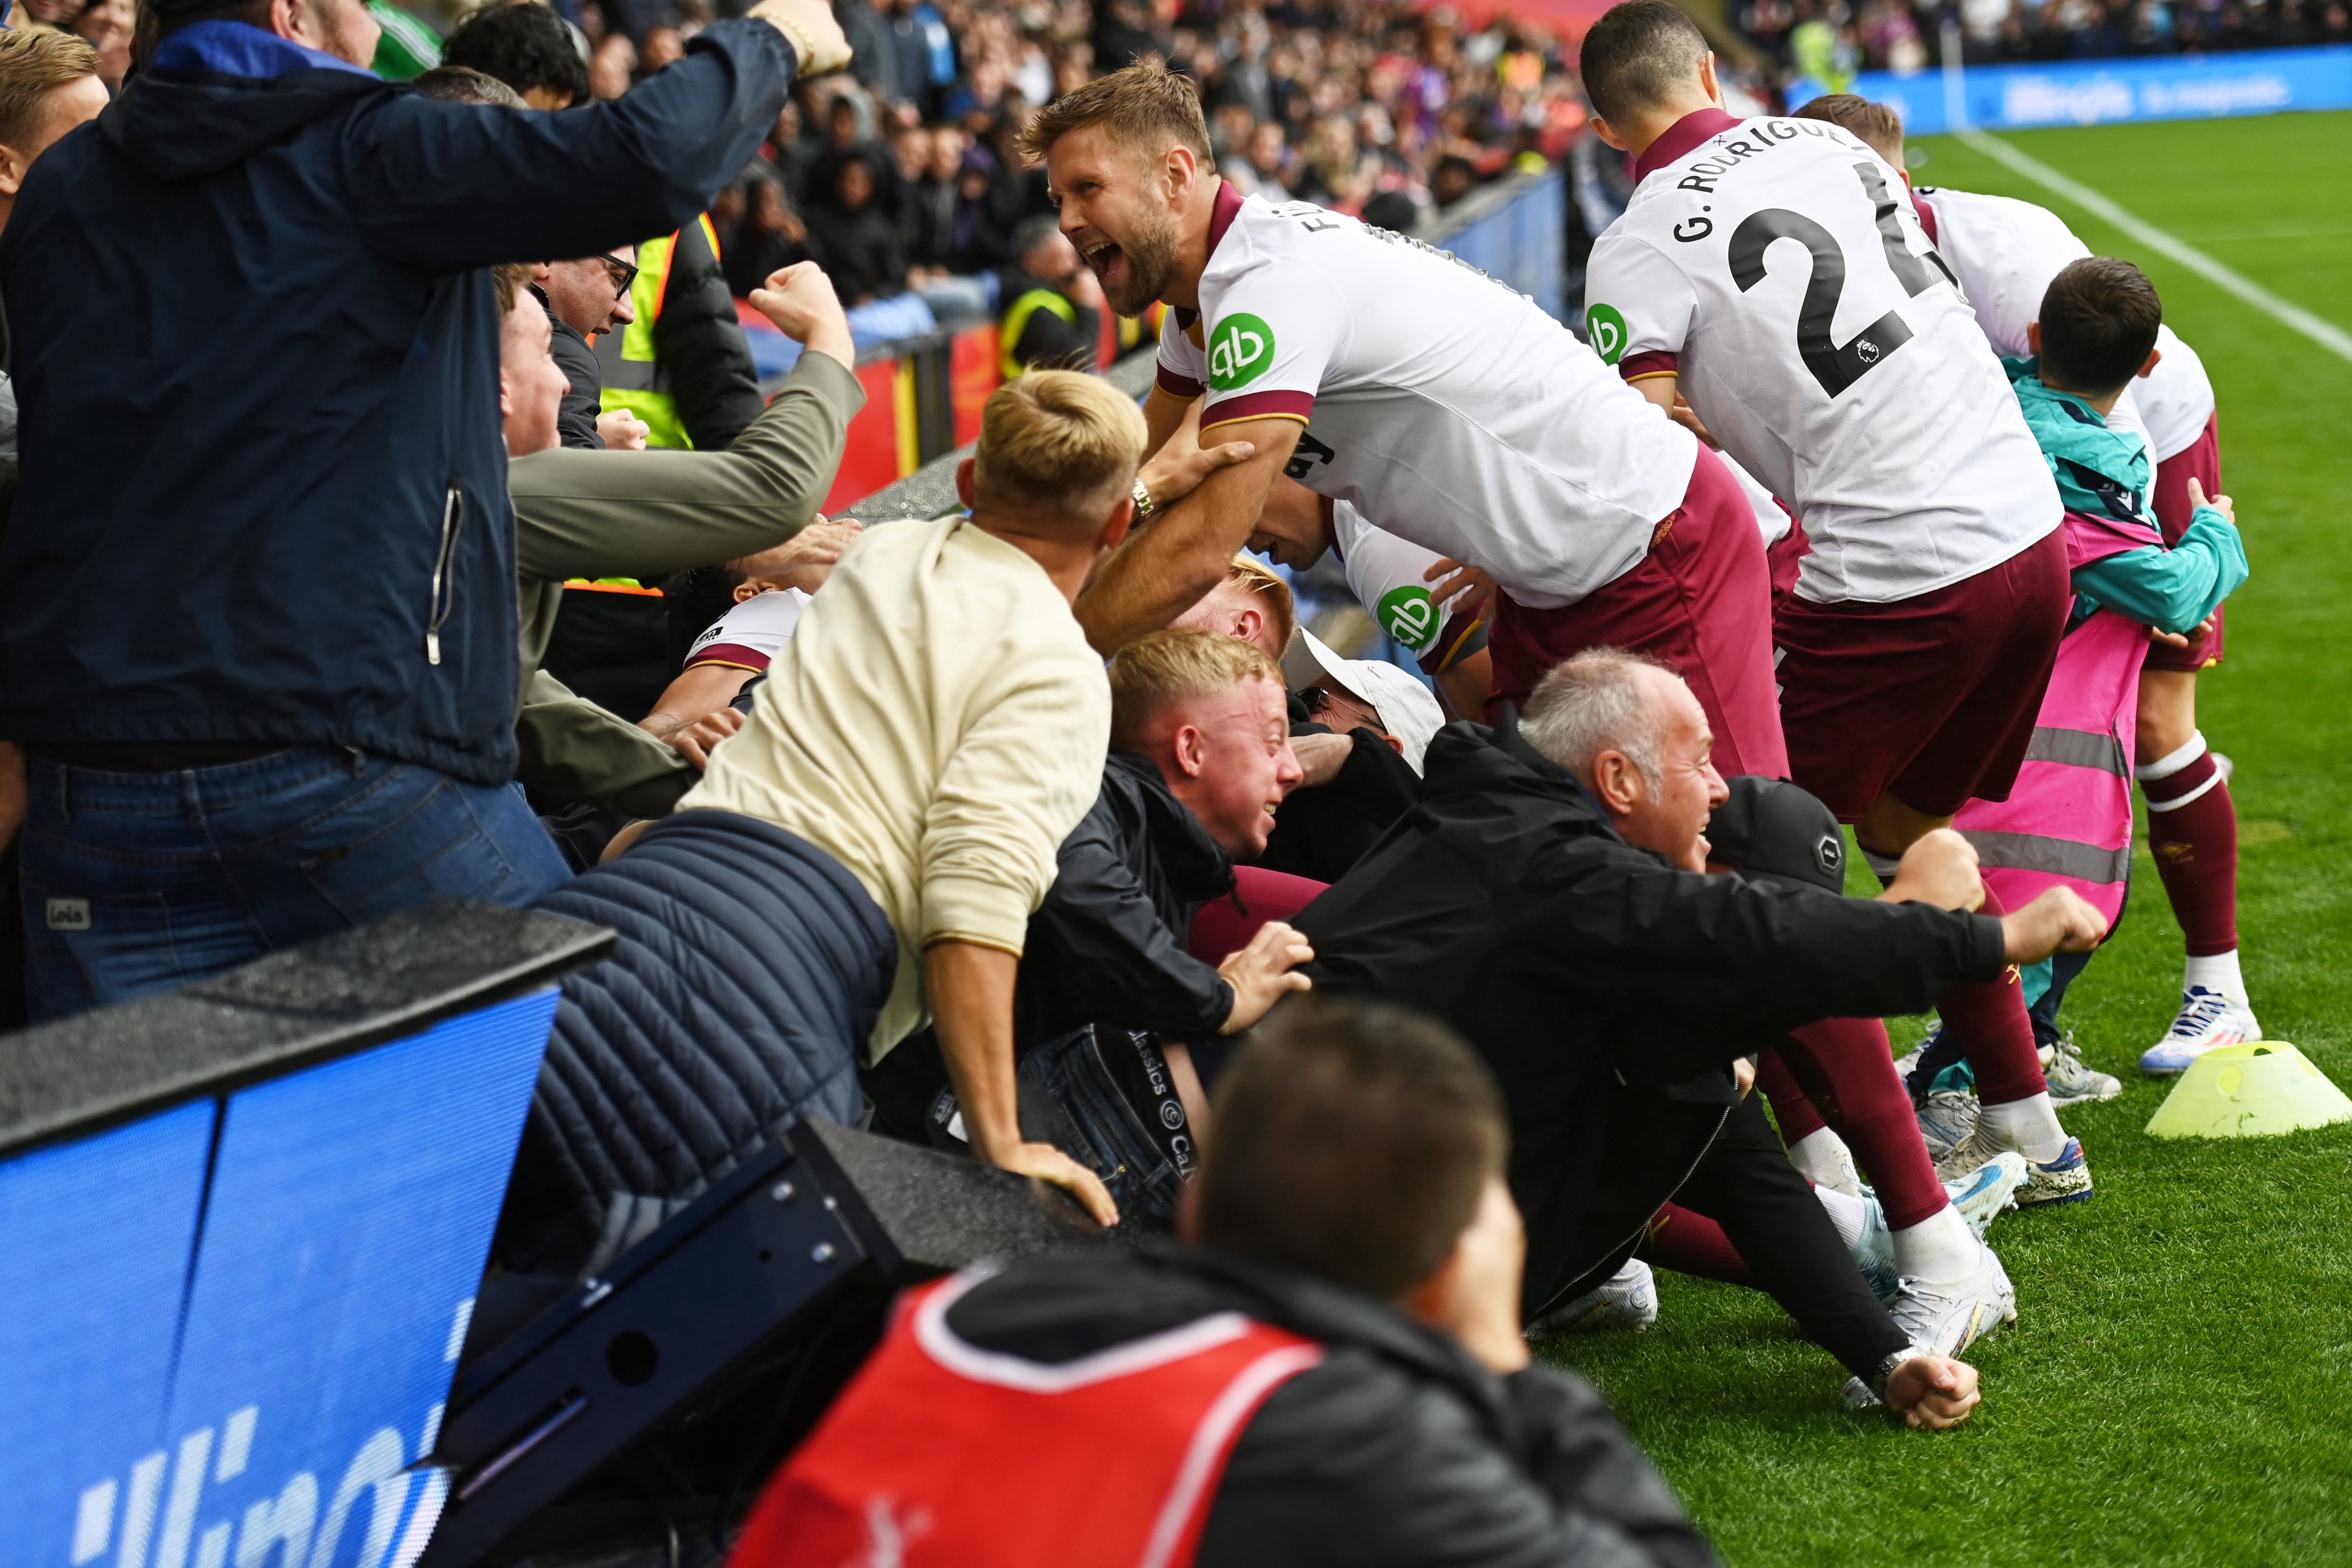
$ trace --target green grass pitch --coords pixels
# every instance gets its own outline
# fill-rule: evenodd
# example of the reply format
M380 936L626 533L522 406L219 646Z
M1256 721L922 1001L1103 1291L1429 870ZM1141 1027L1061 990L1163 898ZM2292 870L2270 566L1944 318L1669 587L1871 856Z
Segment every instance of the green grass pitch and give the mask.
M2092 1064L2125 1078L2121 1100L2063 1113L2089 1152L2098 1190L2092 1204L2001 1217L1990 1235L2016 1284L2021 1320L1969 1353L1983 1373L1985 1403L1958 1432L1919 1435L1838 1407L1843 1372L1759 1293L1661 1273L1662 1319L1645 1334L1552 1342L1543 1352L1594 1379L1732 1564L2304 1564L2352 1562L2352 1127L2259 1141L2168 1144L2141 1132L2167 1089L2133 1070L2177 1005L2181 940L2142 843L2126 923L2069 996L2066 1016ZM2266 1036L2297 1044L2340 1085L2352 1085L2352 364L1951 138L1929 138L1916 181L2035 200L2058 211L2093 249L2137 260L2162 290L2168 319L2201 354L2219 392L2224 479L2247 537L2254 577L2231 603L2228 662L2200 679L2200 729L2235 761L2242 840L2240 918L2246 973ZM2352 331L2352 113L2015 132L2010 142L2306 310ZM1921 1020L1893 1020L1897 1042L1916 1038Z

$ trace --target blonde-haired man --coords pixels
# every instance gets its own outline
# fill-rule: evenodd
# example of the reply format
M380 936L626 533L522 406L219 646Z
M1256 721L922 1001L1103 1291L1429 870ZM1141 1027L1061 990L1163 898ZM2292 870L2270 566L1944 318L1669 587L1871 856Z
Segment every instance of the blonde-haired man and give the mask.
M83 39L63 33L27 30L0 32L0 226L4 226L32 163L53 143L68 132L97 117L110 101L105 84L99 77L100 57Z
M1223 577L1201 600L1171 623L1171 629L1210 631L1247 643L1275 660L1282 658L1297 622L1290 589L1284 580L1247 553L1236 552Z
M977 453L957 474L971 516L869 527L852 543L774 659L746 725L713 752L704 781L627 851L542 900L540 907L616 928L622 936L612 959L567 982L515 1189L551 1193L534 1215L509 1214L505 1236L517 1240L604 1215L632 1196L688 1197L775 1126L808 1114L847 1122L858 1115L857 1059L877 1061L931 1016L976 1157L1066 1188L1105 1225L1118 1211L1097 1175L1048 1144L1024 1142L1017 1123L1012 1005L1027 923L1055 878L1056 850L1098 795L1110 721L1109 687L1069 607L1089 574L1127 533L1145 429L1133 403L1097 379L1065 372L1034 372L988 399Z
M1234 889L1236 862L1262 851L1276 806L1300 776L1289 749L1281 669L1252 643L1211 631L1172 630L1147 635L1122 650L1109 667L1112 743L1091 809L1060 845L1052 888L1029 921L1013 1015L1023 1070L1059 1103L1124 1213L1171 1224L1182 1184L1196 1167L1204 1101L1192 1049L1254 1026L1283 994L1308 987L1297 967L1314 955L1292 928L1265 916L1214 951L1190 942L1197 911ZM867 1077L878 1130L938 1142L934 1129L948 1123L938 1068L924 1052L908 1049Z

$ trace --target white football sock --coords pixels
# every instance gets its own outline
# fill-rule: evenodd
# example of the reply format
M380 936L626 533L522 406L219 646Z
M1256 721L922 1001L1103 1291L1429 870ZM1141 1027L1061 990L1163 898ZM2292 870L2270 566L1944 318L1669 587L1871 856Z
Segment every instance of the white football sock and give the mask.
M2224 953L2207 956L2189 956L2186 961L2184 989L2201 986L2242 1003L2248 999L2240 966L2240 955L2236 949Z
M1859 1196L1855 1190L1856 1173L1847 1148L1834 1131L1824 1126L1789 1145L1787 1153L1793 1166L1818 1187L1834 1190L1848 1196Z
M2068 1138L2056 1118L2047 1091L2020 1100L1981 1106L1981 1126L1986 1135L1997 1147L2017 1149L2035 1163L2046 1163L2060 1156Z
M1927 1220L1892 1233L1896 1269L1899 1274L1937 1287L1958 1288L1975 1279L1981 1245L1958 1212L1948 1204Z
M1825 1185L1816 1185L1813 1190L1843 1243L1850 1250L1858 1244L1867 1225L1868 1204L1864 1200Z

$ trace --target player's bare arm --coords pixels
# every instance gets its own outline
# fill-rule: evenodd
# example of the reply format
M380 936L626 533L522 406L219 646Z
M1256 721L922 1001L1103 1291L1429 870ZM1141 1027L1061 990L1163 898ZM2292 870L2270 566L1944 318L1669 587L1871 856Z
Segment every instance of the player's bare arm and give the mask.
M1271 417L1213 426L1212 434L1225 443L1248 441L1255 449L1249 459L1211 474L1202 485L1115 552L1076 602L1076 614L1094 647L1108 655L1146 632L1162 628L1222 581L1233 556L1252 536L1268 494L1293 453L1303 426L1295 420Z

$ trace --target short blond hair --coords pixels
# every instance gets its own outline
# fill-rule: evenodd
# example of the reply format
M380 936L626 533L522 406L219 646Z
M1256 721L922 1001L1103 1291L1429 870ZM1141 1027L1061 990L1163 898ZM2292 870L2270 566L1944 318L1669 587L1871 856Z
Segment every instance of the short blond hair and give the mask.
M0 143L20 148L39 129L44 101L50 90L99 72L100 59L95 48L79 37L59 32L25 29L0 31Z
M1137 750L1148 742L1147 731L1152 721L1176 703L1222 693L1245 679L1265 679L1283 689L1282 669L1257 647L1235 637L1198 630L1162 630L1146 634L1120 649L1107 670L1112 693L1112 745Z
M1055 142L1066 133L1097 124L1104 125L1121 146L1167 140L1192 149L1204 168L1213 173L1213 157L1208 127L1194 82L1152 58L1126 67L1058 97L1039 111L1019 136L1019 151L1031 163L1043 163Z
M986 401L975 457L975 510L1058 517L1097 527L1132 486L1149 437L1146 423L1134 401L1098 377L1067 371L1032 370L998 388Z
M509 262L494 266L492 270L499 319L503 322L513 311L524 290L531 286L532 269L528 262Z
M1237 552L1229 567L1223 583L1257 599L1265 611L1277 646L1287 647L1297 626L1295 604L1289 586L1278 574L1249 554Z

